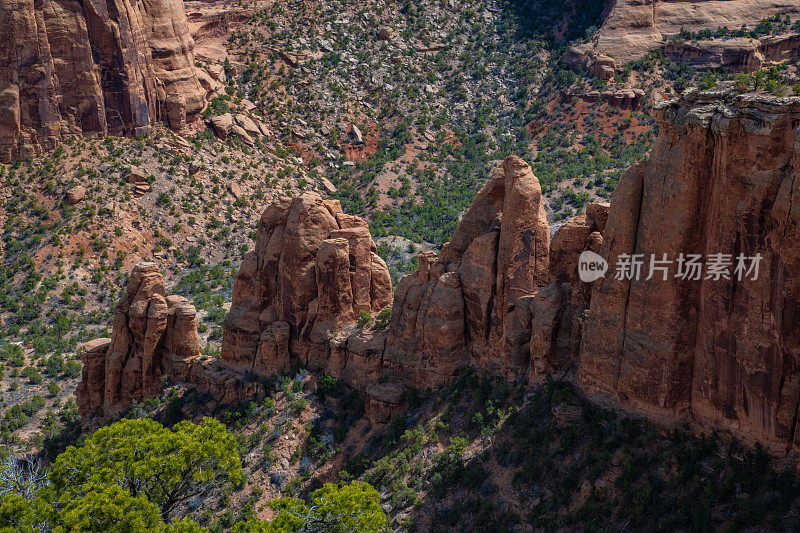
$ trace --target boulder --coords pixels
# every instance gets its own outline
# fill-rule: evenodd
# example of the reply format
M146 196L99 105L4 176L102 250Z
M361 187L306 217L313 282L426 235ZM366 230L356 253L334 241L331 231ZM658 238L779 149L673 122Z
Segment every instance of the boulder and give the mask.
M395 33L393 29L387 26L383 26L378 29L378 36L380 40L386 41L390 41L394 39Z
M224 85L210 75L206 69L197 69L198 81L206 93L206 97L209 99L213 98L217 93L223 90Z
M81 186L77 186L70 189L66 192L66 199L68 204L74 205L80 202L85 198L86 194L86 189Z
M243 193L241 187L237 182L231 181L228 185L228 190L233 197L237 199L241 197Z
M349 138L351 139L353 143L358 144L363 144L364 142L363 136L359 128L355 124L351 124L350 129L348 133Z
M145 170L139 167L134 166L129 169L125 174L125 179L128 183L133 184L147 184L147 178L148 174Z
M227 78L223 64L217 63L206 65L205 69L208 73L211 78L218 82L222 84L226 82Z
M328 179L324 177L322 177L320 182L322 186L322 189L328 194L333 194L338 191L337 190L336 186Z
M229 130L229 135L233 136L238 138L246 144L250 146L254 146L254 141L250 136L243 128L236 124L233 124Z
M219 138L223 140L227 139L229 133L234 125L233 117L230 113L214 116L209 120L215 135Z
M241 114L237 114L235 117L236 123L249 135L255 137L259 137L262 135L261 130L257 124L249 117L246 115Z

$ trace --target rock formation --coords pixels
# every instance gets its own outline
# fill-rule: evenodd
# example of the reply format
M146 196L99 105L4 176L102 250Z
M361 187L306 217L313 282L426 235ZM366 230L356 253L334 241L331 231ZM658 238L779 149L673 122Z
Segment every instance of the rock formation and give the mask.
M574 47L568 53L567 60L575 66L579 65L605 80L613 77L615 69L642 57L651 51L663 47L666 38L679 34L682 29L691 32L716 29L722 26L734 31L744 25L753 30L762 19L788 15L792 21L800 19L800 7L797 3L778 0L708 0L700 2L685 0L618 0L611 3L602 26L588 43ZM768 62L797 59L800 48L800 42L795 35L761 40L746 38L731 38L668 44L664 51L673 59L687 61L700 68L757 68Z
M523 349L527 347L530 354L529 378L531 382L540 382L548 375L557 373L563 375L570 371L578 358L583 322L591 300L592 285L581 281L578 272L579 255L585 251L599 252L602 245L609 209L609 204L591 203L586 206L586 213L569 219L557 229L550 243L550 252L549 284L539 289L535 297L527 297L515 317L518 325L516 338L510 336L509 341Z
M552 373L574 381L594 401L637 412L667 424L688 422L699 428L728 430L748 443L759 442L776 455L796 450L800 385L800 100L687 91L681 100L659 104L660 135L649 160L631 167L621 178L611 204L589 204L585 214L569 219L550 240L539 185L529 166L516 157L506 159L481 190L440 255L422 252L417 271L404 277L397 287L388 330L354 326L361 314L375 314L391 302L391 289L387 269L377 256L365 222L342 212L339 204L311 193L277 200L262 214L255 251L246 256L234 284L233 304L225 323L222 362L196 357L193 308L185 302L164 297L163 282L152 264L139 265L117 310L113 339L89 342L84 349L85 368L78 396L83 415L102 405L106 414L158 390L161 376L187 380L225 403L258 394L259 384L247 375L268 375L288 370L296 361L341 379L365 394L369 418L380 424L402 403L405 387L436 386L464 365L511 379L526 377L533 383ZM580 255L591 250L612 265L604 277L585 284L578 273ZM690 254L699 254L704 265L699 277L680 275ZM640 277L618 275L623 260L641 259ZM759 256L758 271L750 270Z
M631 167L621 178L611 205L601 253L613 266L626 254L641 254L646 259L640 280L619 279L611 274L595 286L583 336L578 384L599 399L605 399L666 422L693 420L702 427L727 429L750 442L758 440L775 452L785 452L793 447L800 395L800 174L800 103L795 99L774 99L710 93L690 93L681 101L665 102L658 111L662 131L648 162ZM673 263L665 281L661 271L647 282L650 255L675 262L680 254L702 254L706 267L698 280L676 277L678 265ZM735 274L739 256L761 258L758 276ZM716 253L729 262L728 274L717 279L707 268Z
M192 365L199 356L199 341L196 324L196 310L185 298L173 295L165 296L163 277L155 263L141 262L134 268L125 294L116 307L112 339L96 339L83 346L83 372L81 381L76 393L79 410L84 418L99 410L102 417L112 416L125 410L135 401L139 401L157 394L164 385L164 377L174 381L185 381Z
M139 132L155 121L163 121L176 130L182 131L195 120L205 105L205 93L195 74L192 39L189 34L183 4L178 0L148 0L140 3L127 0L45 0L37 3L32 0L0 0L0 21L4 45L0 53L0 161L30 155L53 146L65 136L84 133L119 134Z
M306 193L296 198L282 197L270 204L261 217L255 251L246 255L235 280L231 308L224 325L222 361L233 368L246 369L262 376L288 370L295 360L312 368L323 368L336 376L342 372L349 361L329 355L337 333L356 324L362 313L374 316L392 302L391 281L387 267L378 255L366 223L359 218L345 214L337 200L324 200L315 193Z
M527 370L528 354L506 343L513 322L510 318L522 297L535 295L539 287L547 282L549 234L539 183L528 165L516 157L509 157L495 171L475 199L456 229L451 241L445 244L439 257L432 252L420 254L418 271L405 277L397 286L384 361L390 376L420 385L432 385L448 379L457 368L472 364L495 374L517 376Z

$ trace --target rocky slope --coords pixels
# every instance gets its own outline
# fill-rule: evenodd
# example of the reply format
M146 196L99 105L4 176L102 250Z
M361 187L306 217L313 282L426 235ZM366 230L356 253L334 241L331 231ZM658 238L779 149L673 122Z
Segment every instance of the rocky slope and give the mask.
M54 0L45 2L0 2L0 25L5 45L0 53L0 161L28 156L50 148L66 136L81 134L127 134L140 133L155 121L163 121L179 132L189 128L205 106L206 95L195 74L193 46L183 6L179 0L157 0L145 2L122 0L67 2Z

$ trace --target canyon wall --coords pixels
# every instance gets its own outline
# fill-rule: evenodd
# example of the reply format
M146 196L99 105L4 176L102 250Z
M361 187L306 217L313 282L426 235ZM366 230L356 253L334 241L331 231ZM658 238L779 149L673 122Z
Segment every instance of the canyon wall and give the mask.
M767 64L797 59L800 54L800 41L796 34L771 37L760 40L744 37L681 42L665 41L685 30L693 33L702 30L716 30L722 26L734 31L745 25L752 31L762 19L779 15L795 21L800 17L800 3L781 0L708 0L702 1L676 0L616 0L610 3L602 25L589 42L572 47L567 55L567 60L574 66L581 66L606 79L613 77L614 70L640 58L657 49L663 49L666 55L674 60L688 63L698 68L755 69Z
M614 194L601 255L616 264L622 254L642 254L648 265L651 254L677 261L679 254L700 254L707 263L717 253L731 262L727 279L704 270L698 280L676 277L678 264L673 264L666 281L660 272L652 279L631 280L608 276L595 287L583 337L577 383L586 391L663 421L693 420L704 427L728 429L750 442L758 440L779 452L793 446L800 393L800 196L800 103L795 99L768 99L689 93L683 101L665 103L657 110L661 133L648 162L634 166L623 175ZM758 277L736 275L737 257L749 258L761 255Z
M82 411L137 400L158 389L153 380L161 375L189 381L221 402L238 401L260 391L252 375L269 376L300 365L332 375L365 393L370 413L377 421L402 403L405 388L437 387L464 366L509 379L539 383L549 374L572 380L595 402L643 414L664 424L689 422L699 429L723 429L750 443L761 442L775 455L794 450L800 386L800 99L689 91L679 100L658 105L660 133L650 158L624 172L610 205L589 203L584 214L568 220L550 237L538 181L528 165L516 157L507 158L492 174L440 253L420 253L418 270L399 281L392 302L388 273L362 220L343 213L337 201L324 200L314 193L274 201L261 217L255 251L246 256L235 281L232 306L226 320L221 361L185 355L177 367L152 365L150 359L164 361L171 344L129 339L132 332L151 330L140 323L136 274L117 313L111 348L86 344L84 379L78 392ZM609 262L605 277L583 283L578 274L581 253L590 251ZM688 277L677 271L695 253L706 270ZM643 262L638 276L621 276L620 264L633 256ZM389 324L369 324L391 303ZM653 258L667 261L663 270L648 271ZM728 270L712 270L715 256ZM163 287L154 293L160 310ZM758 273L750 269L758 256Z
M178 132L190 127L205 106L205 93L195 74L193 47L182 2L178 0L41 0L0 0L0 24L3 46L0 50L0 161L31 155L53 147L65 136L80 134L128 134L141 132L154 121L163 121Z

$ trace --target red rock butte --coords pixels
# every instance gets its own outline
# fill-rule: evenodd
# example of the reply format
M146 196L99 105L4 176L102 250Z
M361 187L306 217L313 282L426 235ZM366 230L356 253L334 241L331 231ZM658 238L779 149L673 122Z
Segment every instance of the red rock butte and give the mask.
M535 384L550 374L572 380L595 402L643 414L663 424L689 423L699 430L723 429L751 444L759 442L777 456L794 450L800 391L800 100L688 91L680 100L659 104L660 134L649 160L631 167L621 178L611 204L588 204L585 214L570 219L550 238L539 183L527 163L510 156L494 171L439 254L427 251L419 255L419 269L401 279L392 297L388 272L362 219L344 214L338 202L311 193L273 201L261 217L255 251L246 256L236 277L231 310L226 318L221 363L198 356L192 306L163 296L163 283L153 265L138 265L115 316L114 340L86 344L84 375L78 394L82 414L108 413L159 390L162 376L190 382L223 403L259 394L259 384L244 374L274 375L299 364L338 378L366 394L369 415L380 422L403 402L404 389L438 386L466 366L510 380L526 379ZM760 275L756 278L619 280L612 272L590 284L579 281L578 255L590 249L613 264L622 254L762 256ZM391 321L384 329L357 324L362 314L374 317L391 304Z

